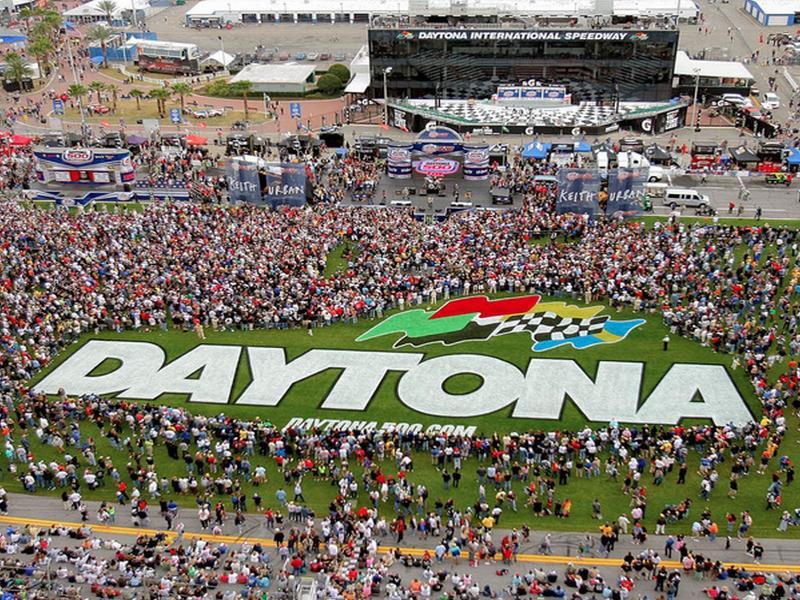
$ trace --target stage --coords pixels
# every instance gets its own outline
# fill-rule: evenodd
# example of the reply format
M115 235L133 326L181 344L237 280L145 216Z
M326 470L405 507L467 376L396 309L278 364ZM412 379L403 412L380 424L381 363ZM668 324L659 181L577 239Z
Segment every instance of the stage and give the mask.
M343 203L347 206L370 206L413 207L416 216L443 219L453 213L473 208L496 209L510 209L522 206L522 194L517 194L503 200L499 203L494 202L489 180L465 180L460 173L443 179L444 189L437 194L420 194L426 191L426 178L414 172L410 179L396 179L384 174L378 182L372 195L354 193L348 194ZM458 200L456 201L454 194L456 184L458 188Z

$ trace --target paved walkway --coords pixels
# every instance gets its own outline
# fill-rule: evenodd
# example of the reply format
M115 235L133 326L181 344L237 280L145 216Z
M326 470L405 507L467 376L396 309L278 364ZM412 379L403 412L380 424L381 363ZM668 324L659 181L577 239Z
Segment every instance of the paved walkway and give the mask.
M795 539L772 538L760 540L765 549L765 562L756 565L744 552L744 541L732 538L730 550L725 550L725 536L713 542L705 538L688 540L689 550L748 569L775 572L800 572L800 543ZM585 533L555 533L552 537L552 554L546 556L537 552L545 532L535 530L527 544L521 545L518 562L535 564L564 565L570 563L588 566L618 567L622 556L629 552L636 555L646 547L633 544L628 536L623 536L616 546L613 556L577 556L578 545L584 537ZM62 501L50 496L9 494L10 515L0 516L0 523L46 527L56 524L72 526L80 524L80 516L74 511L64 511ZM184 523L185 529L184 537L188 539L202 538L214 542L237 543L245 539L275 547L272 538L273 531L267 529L262 515L249 512L241 534L232 523L233 515L229 515L223 529L224 535L214 535L202 529L195 510L181 507L174 523ZM157 529L166 523L159 513L158 503L150 504L150 522L147 527L133 527L128 507L117 506L115 524L99 524L96 518L99 502L87 501L90 527L97 533L128 535L151 534L164 529ZM419 556L426 550L433 551L437 538L422 539L409 532L401 548L403 552ZM663 555L665 536L650 536L649 546ZM509 531L497 528L492 536L498 541ZM677 560L665 560L664 564L670 568L681 568ZM387 538L381 551L397 547ZM291 521L285 521L285 530L294 525ZM596 532L590 532L597 538Z

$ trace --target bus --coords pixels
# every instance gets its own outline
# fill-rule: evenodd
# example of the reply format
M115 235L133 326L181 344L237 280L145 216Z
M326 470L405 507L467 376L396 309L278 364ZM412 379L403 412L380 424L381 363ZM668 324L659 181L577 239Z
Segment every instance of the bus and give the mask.
M197 44L144 40L138 44L138 65L140 70L154 72L173 74L194 75L199 74L201 54Z

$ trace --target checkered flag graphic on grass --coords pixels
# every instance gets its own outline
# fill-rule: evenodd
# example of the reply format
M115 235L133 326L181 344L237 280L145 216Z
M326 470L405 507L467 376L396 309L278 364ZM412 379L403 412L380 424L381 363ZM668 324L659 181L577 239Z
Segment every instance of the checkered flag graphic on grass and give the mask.
M600 344L615 343L625 338L628 333L646 322L641 319L616 321L600 313L604 306L591 306L581 307L560 302L541 302L538 294L491 300L484 296L473 296L449 301L433 312L420 309L407 310L395 314L374 326L356 339L363 342L386 335L403 334L394 342L394 347L410 346L419 347L437 343L447 346L467 342L487 341L494 337L515 333L527 334L533 343L531 350L540 352L566 345L581 349Z
M590 318L563 317L553 312L527 314L508 318L499 325L492 334L493 337L512 333L521 333L526 332L530 334L534 342L555 341L560 341L577 337L583 337L600 333L604 328L609 317L604 315Z

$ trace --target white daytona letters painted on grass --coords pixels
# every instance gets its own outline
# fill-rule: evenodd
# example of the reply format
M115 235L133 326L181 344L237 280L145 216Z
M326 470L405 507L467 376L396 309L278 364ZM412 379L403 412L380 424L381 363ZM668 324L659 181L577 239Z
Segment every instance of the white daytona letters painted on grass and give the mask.
M476 417L514 406L512 417L523 419L559 419L568 397L590 421L605 422L614 419L624 422L675 424L683 418L708 418L718 424L747 422L753 417L724 367L720 365L674 364L639 408L644 364L635 362L600 361L594 379L585 373L575 361L560 359L531 359L524 374L518 367L500 359L481 355L453 354L422 360L425 355L418 353L335 350L312 350L288 362L282 348L248 347L247 354L253 379L236 403L267 407L279 404L294 383L332 368L341 372L321 408L364 412L389 371L403 371L397 390L400 401L419 413L433 416ZM152 400L165 393L186 394L191 402L227 403L236 378L241 346L200 345L166 366L164 351L153 343L91 340L83 346L34 387L51 395L63 388L69 394L115 394L124 398ZM449 394L442 386L449 377L464 373L479 375L483 384L468 394ZM122 363L113 372L96 376L88 375L108 358Z

